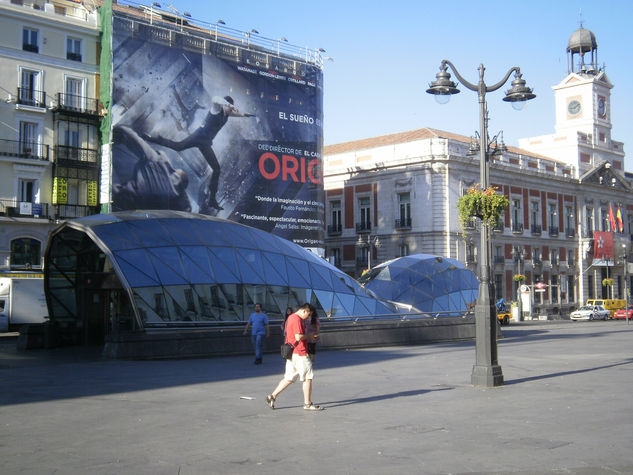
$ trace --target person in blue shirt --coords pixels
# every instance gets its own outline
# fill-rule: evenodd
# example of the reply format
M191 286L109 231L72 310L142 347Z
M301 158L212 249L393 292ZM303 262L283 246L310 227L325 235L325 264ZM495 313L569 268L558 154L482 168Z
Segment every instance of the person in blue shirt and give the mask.
M244 330L243 334L246 335L250 327L252 327L251 338L255 353L255 359L254 364L262 364L262 355L263 339L269 337L269 323L267 315L262 310L261 304L257 303L255 306L255 311L251 314L248 322Z

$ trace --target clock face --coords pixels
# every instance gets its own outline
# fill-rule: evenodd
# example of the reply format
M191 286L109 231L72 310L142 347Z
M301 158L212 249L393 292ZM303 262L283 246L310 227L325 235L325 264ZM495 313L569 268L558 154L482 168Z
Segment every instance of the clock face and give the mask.
M601 117L605 117L606 113L606 107L604 98L599 98L598 103L598 110L599 114Z
M568 107L568 111L570 115L576 115L580 113L581 109L581 103L577 100L573 100L569 102Z

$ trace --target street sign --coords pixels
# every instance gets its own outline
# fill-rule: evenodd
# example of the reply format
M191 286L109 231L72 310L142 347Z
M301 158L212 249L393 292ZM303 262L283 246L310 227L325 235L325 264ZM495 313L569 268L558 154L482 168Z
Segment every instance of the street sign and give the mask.
M539 290L541 290L545 289L545 284L541 282L539 282L535 284L535 288Z

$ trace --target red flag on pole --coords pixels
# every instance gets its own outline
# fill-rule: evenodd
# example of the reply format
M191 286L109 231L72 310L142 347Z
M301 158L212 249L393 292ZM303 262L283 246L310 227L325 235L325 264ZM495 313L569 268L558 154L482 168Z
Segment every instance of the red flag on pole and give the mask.
M611 229L609 229L613 232L617 231L616 230L616 223L614 214L611 202L609 205L609 221Z
M623 224L622 217L621 206L618 206L616 217L616 219L618 226L618 231L621 233L623 233Z
M594 231L594 259L599 260L601 259L604 260L614 259L614 244L613 233L609 232Z

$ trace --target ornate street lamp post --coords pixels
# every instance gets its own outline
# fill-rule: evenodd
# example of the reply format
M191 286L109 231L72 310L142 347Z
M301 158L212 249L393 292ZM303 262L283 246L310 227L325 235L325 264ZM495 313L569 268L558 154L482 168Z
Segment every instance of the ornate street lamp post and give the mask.
M382 245L382 244L378 236L373 237L368 236L366 241L361 235L356 243L356 246L363 250L367 248L367 271L371 270L371 256L374 247L378 250Z
M493 284L490 277L490 226L482 222L480 252L480 281L475 314L476 362L472 369L471 381L473 385L491 387L503 385L503 376L501 368L498 364L496 335L497 323ZM518 67L512 67L501 81L489 87L484 82L484 64L479 65L479 81L476 85L465 80L450 61L442 60L440 71L426 92L435 95L436 100L441 103L446 103L451 96L460 92L448 71L449 66L460 82L468 89L478 93L480 128L480 173L481 189L487 189L489 185L489 161L486 93L496 91L505 84L514 71L515 75L511 89L507 91L503 100L510 103L518 110L524 102L535 97L530 88L526 87Z

